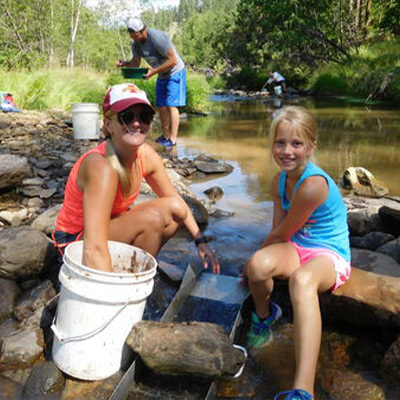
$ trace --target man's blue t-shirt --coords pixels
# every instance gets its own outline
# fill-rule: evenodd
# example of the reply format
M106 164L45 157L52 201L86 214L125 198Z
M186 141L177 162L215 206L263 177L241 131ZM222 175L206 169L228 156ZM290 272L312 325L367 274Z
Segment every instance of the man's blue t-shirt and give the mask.
M344 203L339 189L333 179L320 168L309 161L300 178L294 187L293 194L297 191L302 182L308 177L317 175L322 176L326 179L329 190L328 196L324 203L315 209L313 213L306 222L293 236L291 240L301 246L309 248L325 248L333 251L342 256L345 260L350 261L350 254L349 233L347 221L347 209ZM286 197L285 191L287 174L282 171L279 180L279 194L283 210L288 211L291 205L290 201Z
M161 79L165 79L184 68L185 66L180 56L166 33L157 29L147 28L147 39L144 43L132 41L132 56L137 57L144 58L148 64L154 68L156 68L162 64L169 49L171 46L177 59L177 64L169 71L160 72L157 76Z

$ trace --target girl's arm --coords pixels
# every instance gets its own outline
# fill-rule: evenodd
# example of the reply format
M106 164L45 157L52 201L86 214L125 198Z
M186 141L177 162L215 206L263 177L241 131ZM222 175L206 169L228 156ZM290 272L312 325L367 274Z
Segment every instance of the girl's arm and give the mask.
M111 257L107 246L108 230L111 215L112 207L116 195L118 184L118 176L104 157L98 154L94 154L88 156L83 162L78 175L78 186L83 192L84 239L83 260L83 264L96 269L109 272L113 272Z
M175 197L180 201L181 205L186 211L186 217L183 224L194 240L202 237L202 233L194 218L194 217L186 203L179 194L173 185L167 173L160 156L148 145L144 145L142 154L143 154L145 161L145 166L147 175L146 180L152 188L158 197ZM208 267L207 257L209 259L214 273L220 273L220 267L217 258L206 243L202 243L198 245L198 251L203 263L204 269Z
M313 176L304 180L292 198L290 210L284 215L280 205L280 199L277 190L277 186L273 186L274 208L274 221L273 228L263 244L265 246L275 243L288 242L293 235L297 231L305 224L316 208L322 204L327 199L329 191L328 185L325 179L321 176Z

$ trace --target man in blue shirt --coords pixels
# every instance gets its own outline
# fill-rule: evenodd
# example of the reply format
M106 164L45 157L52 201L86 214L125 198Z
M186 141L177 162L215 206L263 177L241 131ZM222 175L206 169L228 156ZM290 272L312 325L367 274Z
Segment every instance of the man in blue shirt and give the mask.
M132 39L132 59L129 61L119 61L118 66L125 67L139 67L143 57L150 66L149 72L143 78L148 79L154 75L158 74L156 86L156 105L159 110L163 135L159 137L156 141L166 146L175 146L179 128L180 117L178 107L186 106L186 72L185 65L168 36L165 32L151 28L147 28L141 19L137 18L131 18L128 22L127 27L129 34Z

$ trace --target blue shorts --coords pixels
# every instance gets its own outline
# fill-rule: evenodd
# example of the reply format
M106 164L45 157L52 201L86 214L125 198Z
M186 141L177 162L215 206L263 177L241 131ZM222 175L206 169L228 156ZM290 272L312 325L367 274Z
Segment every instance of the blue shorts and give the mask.
M180 107L186 105L186 70L184 67L183 69L175 73L168 78L164 79L158 78L156 84L156 106L159 107Z

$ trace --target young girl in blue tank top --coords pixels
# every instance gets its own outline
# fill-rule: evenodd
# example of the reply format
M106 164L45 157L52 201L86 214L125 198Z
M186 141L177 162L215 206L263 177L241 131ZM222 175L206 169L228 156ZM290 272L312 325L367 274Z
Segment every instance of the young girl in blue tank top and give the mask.
M257 252L251 257L244 268L243 275L247 277L255 306L255 311L252 315L252 325L247 337L247 342L250 347L259 347L268 342L271 337L270 326L281 317L282 311L278 305L270 301L275 278L288 279L294 319L294 338L296 353L296 371L294 379L293 389L278 394L274 399L301 400L313 399L315 375L321 338L322 326L318 294L329 290L334 291L350 277L350 256L349 235L347 223L347 211L337 185L325 172L310 161L317 144L317 128L315 119L309 111L301 107L287 107L273 120L270 131L271 151L275 162L281 170L274 178L272 184L272 193L274 205L272 229Z

